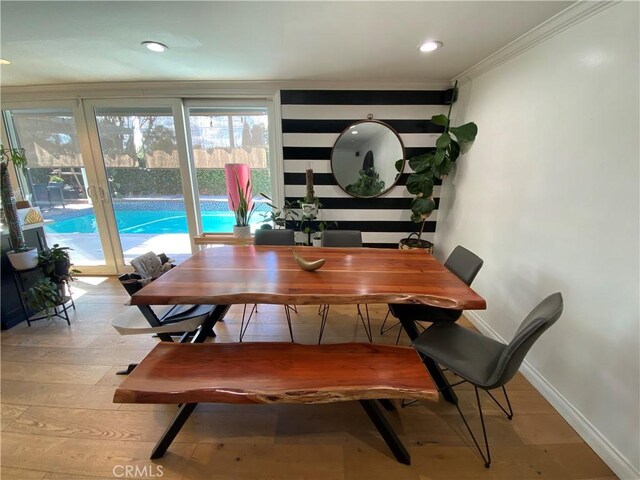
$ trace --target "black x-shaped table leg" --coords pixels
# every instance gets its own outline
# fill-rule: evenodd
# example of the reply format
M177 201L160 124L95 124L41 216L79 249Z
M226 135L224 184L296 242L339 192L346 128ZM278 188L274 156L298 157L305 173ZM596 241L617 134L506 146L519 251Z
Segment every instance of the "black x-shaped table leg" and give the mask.
M431 375L438 389L442 394L444 399L449 402L455 404L459 403L456 395L442 371L435 361L424 355L420 354L424 364ZM405 319L400 319L401 324L411 341L418 337L419 333L413 320Z
M360 400L361 405L375 426L398 461L403 464L410 465L410 455L386 418L374 400ZM166 452L169 447L196 407L198 403L188 403L180 405L173 421L167 428L153 450L150 459L156 459L162 457Z

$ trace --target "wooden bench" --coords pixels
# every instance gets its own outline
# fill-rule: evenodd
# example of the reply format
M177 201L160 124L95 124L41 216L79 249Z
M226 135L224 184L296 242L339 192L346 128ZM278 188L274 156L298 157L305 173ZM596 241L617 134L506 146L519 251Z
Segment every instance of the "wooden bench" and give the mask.
M175 417L153 450L151 459L162 457L198 403L205 402L248 404L267 403L304 403L311 404L358 400L400 463L410 464L410 456L374 400L411 397L418 399L437 400L438 392L419 356L413 348L359 343L316 345L307 345L284 343L249 343L191 344L159 343L121 384L114 394L114 403L181 404Z

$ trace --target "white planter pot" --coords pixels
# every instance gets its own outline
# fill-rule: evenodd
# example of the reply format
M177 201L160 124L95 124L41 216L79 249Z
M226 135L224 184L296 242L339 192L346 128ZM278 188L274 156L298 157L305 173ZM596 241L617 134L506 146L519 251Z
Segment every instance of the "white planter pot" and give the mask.
M312 239L312 245L315 247L321 247L322 245L322 238L321 236L317 236Z
M302 203L301 206L302 216L305 218L311 219L315 219L317 217L318 211L318 204L316 203Z
M243 238L247 238L251 236L251 231L250 226L243 226L241 227L237 226L233 226L233 235L234 237Z
M14 269L19 271L26 270L34 268L38 265L38 251L36 248L32 248L24 252L19 252L11 251L7 253L8 258L10 262Z

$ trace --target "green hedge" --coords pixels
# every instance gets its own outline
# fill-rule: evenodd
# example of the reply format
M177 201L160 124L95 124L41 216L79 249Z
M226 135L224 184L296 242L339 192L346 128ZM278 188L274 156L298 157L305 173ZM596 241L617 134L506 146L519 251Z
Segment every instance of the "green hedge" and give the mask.
M109 168L108 173L111 190L117 197L143 195L182 195L182 188L180 171L176 169L150 169L128 168ZM226 196L226 187L224 169L199 169L196 173L199 190L202 195ZM271 194L270 173L268 169L255 169L251 171L253 191L256 195L261 192ZM35 168L30 170L33 183L47 183L50 175L50 169ZM70 183L70 176L64 176L66 183Z

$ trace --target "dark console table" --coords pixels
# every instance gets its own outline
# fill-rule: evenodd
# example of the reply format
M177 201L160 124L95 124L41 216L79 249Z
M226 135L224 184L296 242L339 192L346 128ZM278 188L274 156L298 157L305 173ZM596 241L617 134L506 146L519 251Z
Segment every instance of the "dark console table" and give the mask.
M1 299L0 326L2 330L6 330L27 319L26 315L30 316L38 312L32 312L27 308L23 309L22 292L28 289L35 283L43 277L41 269L35 269L20 273L20 281L16 277L15 272L8 259L6 252L11 251L12 247L8 234L2 233L1 240L0 277ZM47 245L43 224L37 226L28 226L23 228L26 244L31 247L36 247L40 251L47 249Z

